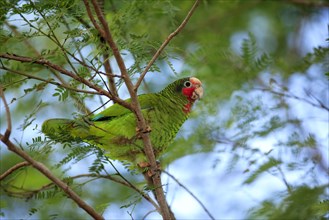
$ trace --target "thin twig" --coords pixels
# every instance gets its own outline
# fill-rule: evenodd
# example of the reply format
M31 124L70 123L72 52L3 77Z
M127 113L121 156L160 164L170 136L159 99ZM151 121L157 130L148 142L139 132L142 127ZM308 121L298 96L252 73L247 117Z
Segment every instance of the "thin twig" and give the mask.
M104 44L105 48L105 50L103 54L103 63L105 70L108 75L107 75L109 86L110 86L110 90L114 96L118 96L117 88L116 87L114 77L112 77L112 70L110 62L110 57L108 51L107 45L105 44ZM97 14L104 14L104 0L99 0L97 1L100 9L102 13L97 12L99 13ZM102 39L101 40L102 43L105 43Z
M277 165L276 167L278 170L281 176L281 178L287 188L287 190L291 195L292 191L292 188L290 184L288 182L285 176L285 175L282 170L280 166Z
M118 96L117 87L116 89L115 81L113 75L112 67L111 67L109 55L108 53L104 52L103 56L104 62L103 64L105 69L107 78L108 78L108 82L110 87L110 90L114 96Z
M102 29L101 30L99 26L95 26L95 27L103 37L108 44L112 50L115 58L120 70L123 77L126 77L125 82L126 83L130 84L129 81L130 81L125 64L117 46L113 38L106 20L105 19L103 15L102 10L99 6L97 2L97 0L91 0L92 3L98 19L102 25Z
M113 176L107 175L98 175L98 177L112 180L113 181L126 186L132 189L138 193L145 199L149 202L154 206L156 210L160 212L160 208L155 202L152 198L142 191L138 189L135 185L131 184L130 182L125 179L122 181L112 177ZM122 175L119 176L122 178Z
M81 48L80 48L78 43L75 38L76 37L71 37L72 39L72 43L73 43L75 48L76 48L77 53L78 53L82 63L86 63L85 60L84 56L82 54ZM71 27L70 26L65 17L66 16L62 16L63 22L65 26L68 31L72 31ZM64 47L65 51L66 53L67 51ZM70 53L69 55L71 56Z
M0 178L0 182L2 180L15 171L22 167L30 165L27 161L23 161L25 162L21 162L17 164L10 168L2 174L1 174Z
M46 79L36 76L19 71L10 69L4 66L1 66L0 69L6 70L6 71L14 73L18 75L20 75L24 76L29 79L33 79L47 83L61 87L67 89L71 91L82 93L93 94L99 94L99 93L95 91L85 90L74 88L70 86L67 85L69 84L64 84L54 81L54 79Z
M143 216L142 220L145 220L147 216L157 211L158 210L152 210L148 212Z
M310 97L314 99L319 103L319 107L322 108L327 109L325 110L329 111L329 107L327 106L318 98L309 91L305 91L306 94Z
M167 171L163 170L162 172L169 176L171 178L180 186L188 192L200 205L212 220L216 220L215 219L211 214L207 208L205 206L191 191L179 181L179 180L169 173Z
M317 104L311 101L301 97L297 96L293 94L289 94L289 93L275 91L269 88L255 88L255 90L258 90L267 92L284 97L290 98L305 102L314 107L315 107L329 111L329 107L324 105L322 102L317 99L316 99L319 104Z
M159 56L164 49L175 36L184 28L196 9L200 2L200 0L196 0L194 4L183 21L175 31L170 34L167 38L162 44L156 52L146 67L136 83L134 87L134 90L137 91L146 74L150 68Z
M39 9L39 7L36 7L33 2L34 1L30 0L30 3L33 7L40 15L47 26L49 31L49 34L44 33L40 28L37 28L35 29L42 33L55 43L63 53L63 55L74 73L78 74L78 72L72 63L67 54L66 51L63 46L64 45L64 44L66 40L65 39L63 44L63 45L62 45L60 41L57 37L54 31L54 28L49 24L48 20L45 15Z
M148 201L160 212L161 212L161 210L159 206L146 194L142 191L141 191L134 185L123 176L110 160L107 157L107 160L111 165L119 176L128 184L128 186L135 190L135 191L139 193Z
M11 133L12 127L11 116L9 107L4 94L3 88L0 84L0 96L3 101L3 103L5 107L7 122L7 128L4 135L2 136L1 137L1 141L5 143L6 142L9 140L9 137Z
M99 93L98 94L106 96L111 99L123 106L131 110L133 109L132 104L126 102L118 97L114 96L109 92L96 85L88 80L77 75L70 71L65 69L58 65L51 62L50 61L43 58L33 58L15 55L13 54L0 54L0 58L19 61L22 62L33 63L45 66L50 68L70 77L75 80L97 91Z
M83 2L84 2L87 13L90 20L93 24L96 29L104 39L105 36L105 33L104 32L99 25L95 19L92 13L88 0L83 0Z

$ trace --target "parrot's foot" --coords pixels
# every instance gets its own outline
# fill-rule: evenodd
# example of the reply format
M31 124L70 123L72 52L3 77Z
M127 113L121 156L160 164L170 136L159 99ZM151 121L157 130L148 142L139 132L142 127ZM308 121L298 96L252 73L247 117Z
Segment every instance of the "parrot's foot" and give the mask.
M161 162L157 161L156 160L157 166L155 170L153 169L152 171L151 166L149 162L142 161L144 162L140 162L139 161L138 166L144 170L144 171L142 172L147 174L147 176L151 177L155 175L157 171L158 172L161 172L161 168L160 163Z
M140 168L145 168L150 167L150 163L145 161L141 162L139 162L138 165Z
M136 131L136 135L138 139L141 139L142 138L142 134L141 136L142 132L143 134L150 133L152 131L150 126L147 126L146 129L143 130L138 128L137 126Z

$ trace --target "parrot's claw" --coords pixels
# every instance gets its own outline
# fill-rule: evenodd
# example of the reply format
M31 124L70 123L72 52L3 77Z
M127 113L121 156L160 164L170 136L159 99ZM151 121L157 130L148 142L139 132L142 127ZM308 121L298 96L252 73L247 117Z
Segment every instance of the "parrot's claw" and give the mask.
M148 178L149 177L153 177L156 173L157 172L161 172L161 168L160 163L159 161L156 161L157 165L156 169L154 170L151 169L151 166L149 162L148 162L142 161L144 162L140 162L139 161L138 166L144 170L143 173L147 173Z
M145 130L145 131L142 132L144 133L150 133L152 131L151 127L147 125L147 126Z
M139 162L138 165L140 168L145 168L150 167L150 163L145 161L141 162Z
M142 137L141 133L146 134L146 133L150 133L152 130L150 126L147 126L146 129L143 130L138 128L137 126L136 129L136 135L138 139L141 139Z

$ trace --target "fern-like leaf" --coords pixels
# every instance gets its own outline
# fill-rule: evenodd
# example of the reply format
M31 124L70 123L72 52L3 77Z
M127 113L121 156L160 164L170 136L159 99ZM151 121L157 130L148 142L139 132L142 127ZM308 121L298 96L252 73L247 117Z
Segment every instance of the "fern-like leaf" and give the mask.
M272 168L277 166L282 163L282 162L271 157L268 161L263 164L259 166L259 168L252 173L244 182L244 184L249 184L253 182L262 174L267 171L268 171Z

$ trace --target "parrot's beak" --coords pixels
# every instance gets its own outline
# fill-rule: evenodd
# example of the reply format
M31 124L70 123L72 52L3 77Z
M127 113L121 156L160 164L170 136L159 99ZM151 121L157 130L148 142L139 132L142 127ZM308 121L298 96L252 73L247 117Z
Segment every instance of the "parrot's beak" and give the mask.
M197 100L202 98L203 94L203 89L202 84L200 80L194 77L192 77L191 76L190 81L195 89L191 97L193 100Z

